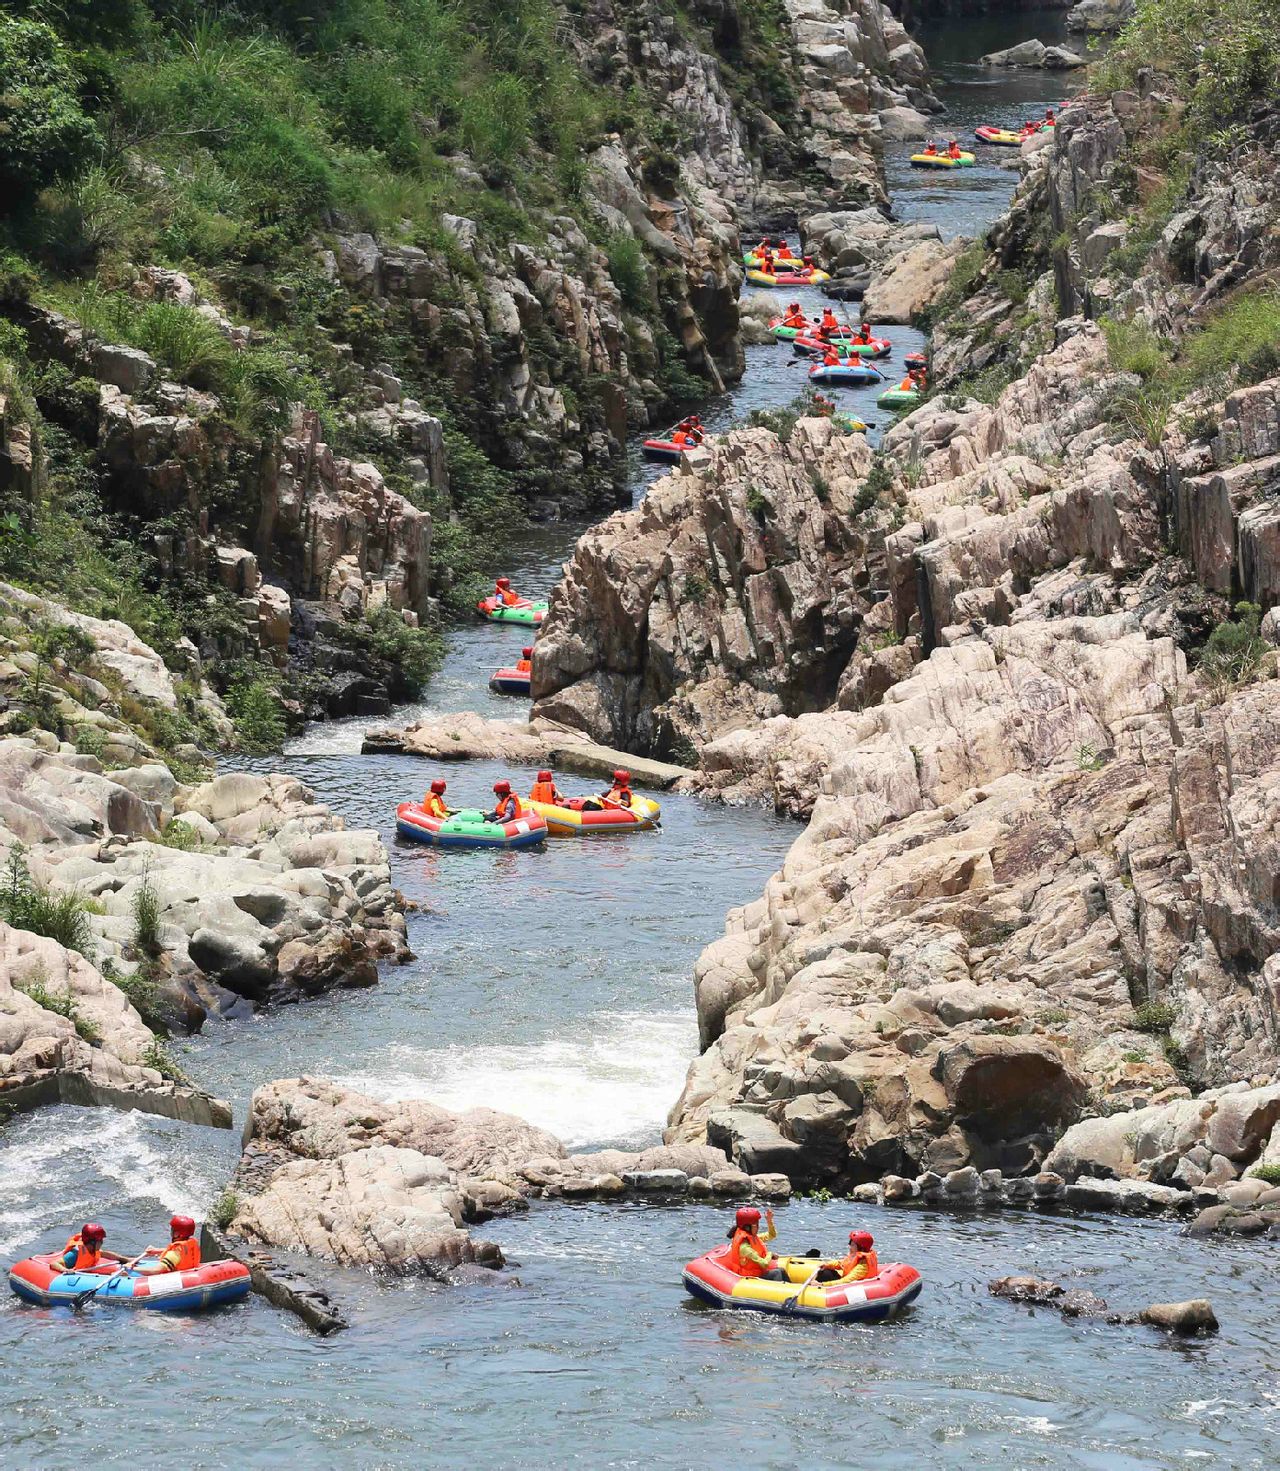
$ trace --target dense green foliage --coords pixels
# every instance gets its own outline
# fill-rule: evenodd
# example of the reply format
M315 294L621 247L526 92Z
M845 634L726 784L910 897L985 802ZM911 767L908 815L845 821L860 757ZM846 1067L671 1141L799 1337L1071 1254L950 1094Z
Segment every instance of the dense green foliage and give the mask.
M1273 98L1280 87L1280 37L1273 0L1137 0L1135 14L1120 34L1094 82L1101 89L1132 83L1140 69L1154 67L1172 78L1180 95L1187 100L1192 118L1202 126L1221 127L1244 117L1255 98Z
M80 81L65 47L51 28L37 21L0 15L0 214L20 199L56 180L74 174L88 158L98 138L95 126L84 110L79 93Z

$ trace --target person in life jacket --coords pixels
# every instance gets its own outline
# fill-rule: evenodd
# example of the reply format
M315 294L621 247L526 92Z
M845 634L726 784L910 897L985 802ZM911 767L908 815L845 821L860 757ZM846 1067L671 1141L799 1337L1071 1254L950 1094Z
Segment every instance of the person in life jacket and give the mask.
M795 260L788 242L784 238L780 243L776 253L777 259L783 262L791 262Z
M824 352L822 361L824 366L830 367L839 366L841 361L839 356L833 346L828 346Z
M521 657L516 663L515 668L517 672L526 673L531 673L532 647L523 647L521 653Z
M818 1272L815 1281L826 1282L843 1279L859 1281L876 1275L880 1272L872 1235L862 1231L851 1231L849 1237L849 1253L839 1261L825 1263Z
M484 815L486 821L504 823L514 820L521 815L521 804L519 798L514 795L509 781L500 780L494 783L493 790L497 799L494 810Z
M615 769L612 775L612 785L608 792L602 795L601 802L607 805L630 807L632 803L631 780L631 773L624 769Z
M443 820L448 818L451 813L444 800L444 795L448 784L442 779L436 779L431 784L430 790L424 797L422 804L422 810L428 815Z
M682 449L690 442L689 432L684 427L678 427L672 434L670 444Z
M828 307L823 310L820 326L821 334L828 334L839 330L840 324L831 309Z
M186 1271L201 1265L201 1253L199 1241L195 1234L195 1222L190 1216L174 1215L170 1222L171 1242L165 1249L148 1248L144 1255L157 1257L158 1265L153 1269L162 1272Z
M957 140L953 138L950 141L947 151L948 158L956 159L961 158L961 151Z
M1056 121L1054 109L1050 108L1046 110L1043 126L1056 126Z
M857 332L853 340L855 343L866 345L872 341L872 334L870 325L866 320L862 320L859 325Z
M929 140L923 150L924 156L933 157L938 156L938 149L935 140Z
M776 1281L788 1281L786 1274L776 1263L776 1259L768 1252L766 1244L777 1236L772 1210L766 1212L766 1230L762 1236L757 1232L762 1214L752 1206L736 1211L735 1223L729 1234L730 1244L726 1265L741 1276Z
M555 784L553 773L549 770L540 770L531 789L529 801L534 802L555 805L563 805L565 800Z
M783 318L783 325L787 327L805 328L808 324L807 320L798 302L789 305Z
M67 1271L93 1271L104 1261L120 1262L125 1259L104 1249L105 1230L100 1224L87 1221L80 1230L69 1239L61 1254L63 1269Z
M503 604L507 606L515 606L521 601L520 597L511 587L509 578L498 577L495 584L495 597Z
M927 387L927 373L925 367L914 367L909 370L909 376L916 391L923 393Z

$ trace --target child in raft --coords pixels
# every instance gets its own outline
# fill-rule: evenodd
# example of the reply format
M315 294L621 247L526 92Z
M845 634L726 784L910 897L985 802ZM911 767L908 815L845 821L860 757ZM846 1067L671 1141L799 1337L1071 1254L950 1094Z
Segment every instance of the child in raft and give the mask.
M519 604L521 600L520 596L512 588L509 578L505 577L496 578L494 597L505 606L514 606Z
M429 791L423 796L422 809L425 814L443 820L452 815L444 800L447 784L443 779L437 779L432 782Z
M849 1252L842 1260L825 1263L817 1272L815 1280L820 1283L846 1279L858 1281L877 1275L879 1268L872 1235L867 1232L854 1230L849 1233Z

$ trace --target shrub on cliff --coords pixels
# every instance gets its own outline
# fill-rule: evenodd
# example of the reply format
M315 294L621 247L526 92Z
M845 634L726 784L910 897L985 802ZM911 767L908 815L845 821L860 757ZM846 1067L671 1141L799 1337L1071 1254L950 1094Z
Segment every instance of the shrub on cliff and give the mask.
M50 26L0 13L0 211L58 179L73 175L89 156L99 140L97 130L80 103L78 77L65 47Z
M0 885L0 918L14 928L50 938L67 948L88 955L91 938L84 899L74 891L56 894L32 880L24 849L18 844L9 850Z
M1096 81L1101 88L1130 85L1143 68L1153 68L1169 76L1188 103L1194 120L1204 125L1217 126L1245 117L1255 98L1273 98L1280 85L1280 31L1277 27L1274 0L1137 0L1135 11L1099 71Z

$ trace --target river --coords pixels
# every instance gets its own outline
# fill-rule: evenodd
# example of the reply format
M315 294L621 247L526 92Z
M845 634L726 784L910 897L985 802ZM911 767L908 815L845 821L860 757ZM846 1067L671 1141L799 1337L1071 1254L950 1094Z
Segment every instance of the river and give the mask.
M100 1310L77 1317L0 1302L1 1465L242 1467L687 1466L735 1459L759 1467L895 1466L1099 1468L1271 1466L1280 1413L1272 1308L1276 1269L1259 1245L1188 1240L1168 1225L1011 1211L956 1213L797 1199L777 1212L784 1247L834 1249L855 1222L875 1231L883 1258L915 1262L927 1283L917 1308L889 1326L839 1328L713 1313L684 1296L680 1265L725 1233L726 1209L702 1205L542 1205L477 1230L501 1242L521 1285L448 1289L417 1281L389 1282L312 1264L353 1316L352 1329L323 1342L257 1299L210 1317L186 1320ZM409 917L415 962L385 969L380 986L209 1029L178 1047L184 1067L242 1111L254 1086L276 1076L323 1072L382 1097L427 1096L454 1108L483 1103L514 1111L581 1147L654 1141L697 1045L689 976L699 948L720 933L727 908L757 895L798 831L767 814L665 796L663 832L513 854L441 854L392 842L392 800L422 787L430 769L408 758L357 755L362 720L315 728L267 766L297 773L354 825L380 827L391 846L395 883L422 908ZM104 1220L112 1245L158 1241L171 1210L204 1213L234 1165L237 1138L134 1115L58 1108L8 1123L0 1134L0 1252L9 1260L58 1238L88 1215ZM1060 74L992 74L972 64L978 53L1033 34L1059 39L1062 15L1027 13L1011 23L973 19L922 33L954 131L1044 108L1073 88ZM1218 1338L1181 1344L1146 1329L1074 1322L989 1299L986 1280L1016 1270L1061 1276L1128 1306L1209 1294L1224 1324ZM995 156L968 173L937 178L908 169L906 144L887 161L899 213L972 234L1000 211L1013 180ZM525 706L487 693L487 676L519 649L520 631L475 623L459 626L422 710L472 709L515 720ZM752 347L744 384L703 411L712 428L791 399L804 380L786 347ZM534 530L509 569L522 591L547 591L580 528L563 524ZM450 796L481 801L499 768L483 762L449 769ZM875 419L866 394L840 394L841 405ZM636 463L636 495L658 473ZM894 328L901 349L920 339Z

